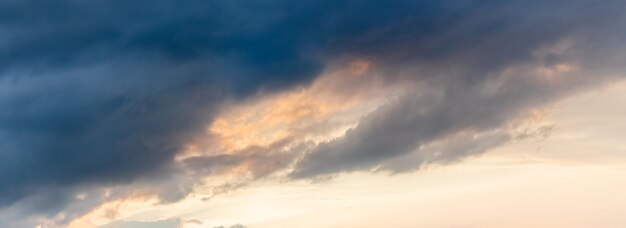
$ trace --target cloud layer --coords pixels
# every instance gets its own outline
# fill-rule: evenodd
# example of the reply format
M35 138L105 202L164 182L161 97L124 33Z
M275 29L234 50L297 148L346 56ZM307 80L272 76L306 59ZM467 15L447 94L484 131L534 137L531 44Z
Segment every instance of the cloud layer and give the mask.
M0 211L5 221L16 220L15 224L38 222L40 215L62 225L107 200L124 197L138 190L159 194L164 201L174 201L182 197L204 178L244 164L256 179L287 169L290 178L311 178L349 171L372 170L407 171L428 163L448 163L515 139L514 123L526 117L527 112L574 92L620 79L623 69L626 29L622 29L624 3L617 1L396 1L384 3L376 1L328 1L300 2L276 0L266 1L155 1L150 3L130 1L58 1L44 3L33 1L5 1L0 4ZM243 102L308 87L331 68L348 63L362 82L342 85L328 85L331 96L351 96L373 88L360 86L372 79L384 94L401 85L400 95L364 117L341 137L324 142L310 141L310 135L292 132L282 143L244 149L233 154L219 153L197 155L181 160L176 159L188 145L210 135L205 132L225 103Z

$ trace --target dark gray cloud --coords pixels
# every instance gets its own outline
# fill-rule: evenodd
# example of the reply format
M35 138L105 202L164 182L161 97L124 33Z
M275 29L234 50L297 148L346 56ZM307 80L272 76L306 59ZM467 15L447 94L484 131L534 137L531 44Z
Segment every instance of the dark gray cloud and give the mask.
M184 3L173 1L159 1L148 3L121 1L55 1L42 4L36 1L3 1L0 5L0 135L0 206L4 208L19 202L18 211L52 217L76 201L73 195L92 188L129 184L141 180L146 183L161 183L157 179L169 179L182 188L181 194L166 187L163 198L175 200L183 195L189 184L181 185L174 173L180 171L173 163L173 157L186 141L203 132L211 120L217 105L224 99L240 99L262 91L271 91L309 82L322 67L321 62L313 59L288 42L289 37L273 37L276 23L245 19L246 13L227 3L196 1ZM106 199L95 194L91 207ZM90 209L86 205L81 212Z
M103 193L101 188L144 185L156 185L164 199L172 201L184 196L196 178L185 176L187 168L192 173L206 175L244 160L253 160L259 177L287 167L296 157L292 154L276 153L262 156L253 152L237 155L194 158L177 165L173 159L187 141L203 133L222 101L244 99L250 96L306 84L315 78L327 63L362 56L377 63L387 80L430 85L435 92L430 95L417 91L382 107L364 119L341 139L319 145L299 161L293 176L304 177L371 168L414 150L420 146L462 130L489 131L500 127L525 109L548 102L577 88L607 80L603 77L579 76L557 87L519 78L508 80L488 95L483 94L485 85L514 66L537 63L550 67L570 61L584 60L585 73L606 72L605 68L616 69L618 50L611 47L624 42L625 31L619 28L624 4L619 1L396 1L383 3L378 1L185 1L159 0L150 2L121 0L99 1L60 0L43 2L9 0L0 2L0 203L5 217L19 217L35 214L50 217L72 207L63 222L112 197L122 197L128 189L112 195ZM538 56L533 52L569 36L578 42L571 53L551 53ZM78 202L74 197L81 192L89 192L91 199Z
M403 83L416 85L415 89L397 99L382 106L369 115L361 119L356 127L347 131L343 137L320 144L299 160L291 176L295 178L305 178L361 170L385 170L398 171L417 168L427 163L446 163L473 154L479 154L490 148L518 138L512 133L487 134L494 131L507 129L507 125L521 118L531 109L541 107L567 94L622 78L624 55L620 54L624 49L625 29L618 29L618 24L625 19L613 7L624 8L624 4L614 3L592 5L580 2L573 2L552 8L551 3L538 5L530 4L523 8L513 8L515 3L502 5L502 11L488 14L472 15L467 20L430 34L437 38L431 42L445 42L451 33L460 40L446 44L456 47L439 51L433 56L424 60L420 52L408 51L399 62L383 64L383 72L387 78L398 78ZM431 150L427 146L440 141L446 142L446 148ZM454 139L453 135L464 132L474 136L469 138ZM422 44L407 40L409 49ZM602 16L590 12L603 12ZM480 133L489 136L481 138Z

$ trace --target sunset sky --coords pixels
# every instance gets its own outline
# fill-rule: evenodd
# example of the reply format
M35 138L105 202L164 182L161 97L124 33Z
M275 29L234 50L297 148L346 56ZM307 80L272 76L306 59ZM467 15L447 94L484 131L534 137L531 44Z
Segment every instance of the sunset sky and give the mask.
M0 0L0 227L75 228L254 228L385 227L486 228L509 227L626 227L626 13L626 2L618 0L546 0L542 1L490 0L409 1L329 0L301 1L282 0L238 1L202 0L55 0L51 1Z

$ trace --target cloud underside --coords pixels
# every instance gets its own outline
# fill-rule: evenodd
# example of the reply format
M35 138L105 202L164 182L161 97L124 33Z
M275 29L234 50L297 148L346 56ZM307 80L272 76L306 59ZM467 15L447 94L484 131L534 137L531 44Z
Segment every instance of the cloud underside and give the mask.
M550 129L542 128L530 133L519 131L518 126L531 112L567 95L622 79L626 30L622 28L624 3L617 1L590 3L586 1L396 1L387 3L364 1L321 1L302 3L290 1L239 2L227 1L161 1L149 4L120 1L99 2L83 1L9 1L0 3L0 176L0 226L38 223L43 216L53 224L64 225L105 202L137 194L157 194L164 201L175 201L185 196L205 179L244 165L253 180L275 175L290 179L315 178L353 171L409 171L428 164L453 162L509 142L546 133ZM292 132L282 140L263 146L252 146L229 153L198 154L182 159L176 159L188 146L209 135L206 130L226 104L243 103L251 99L268 98L311 87L324 77L339 81L326 73L355 59L367 60L348 66L359 79L347 85L327 88L331 96L353 96L376 87L354 89L373 79L381 91L396 95L358 120L357 124L337 138L312 142L308 134Z

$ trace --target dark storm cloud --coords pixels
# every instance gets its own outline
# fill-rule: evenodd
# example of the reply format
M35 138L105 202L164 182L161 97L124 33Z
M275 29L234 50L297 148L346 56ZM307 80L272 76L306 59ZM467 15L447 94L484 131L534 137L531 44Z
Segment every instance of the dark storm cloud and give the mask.
M319 47L344 47L355 38L367 36L374 27L392 25L399 17L412 17L412 13L439 9L434 4L396 3L380 11L374 3L335 2L331 1L297 4L287 1L238 2L198 1L154 1L149 4L133 1L68 1L42 2L35 1L5 1L0 4L0 77L2 89L0 100L0 132L1 147L0 202L7 205L47 187L95 183L115 184L166 169L184 140L198 133L210 120L216 104L227 95L242 97L258 91L279 88L311 80L321 68L320 57L336 51ZM373 12L377 19L369 19ZM417 20L421 25L429 22Z
M37 200L41 205L31 209L52 214L64 208L66 202L72 201L74 191L92 186L112 186L130 183L140 178L158 178L176 171L171 161L185 141L203 132L221 100L231 97L239 99L261 91L270 91L308 82L321 70L321 63L300 50L288 35L290 30L280 25L290 23L282 18L279 22L267 21L271 8L259 11L261 15L247 15L249 10L227 2L189 1L156 1L148 3L127 1L55 1L43 3L36 1L3 1L0 6L0 204L3 208L21 200L50 197L51 200Z
M533 50L572 34L595 35L584 42L590 50L607 50L608 45L623 41L624 30L613 30L623 18L618 16L624 5L618 1L353 1L182 1L160 0L150 2L121 0L97 1L26 1L9 0L0 2L0 205L4 207L20 202L38 202L39 207L19 206L46 215L53 215L75 200L73 196L82 189L130 184L143 180L147 183L164 176L175 182L184 179L183 190L194 180L179 177L180 168L172 159L188 140L203 133L220 103L226 99L243 99L252 95L302 85L314 79L328 62L356 57L366 57L381 65L390 80L404 80L411 83L429 83L444 93L432 102L410 95L384 107L367 117L343 138L323 144L306 155L296 168L294 176L303 177L367 168L412 150L417 146L461 129L490 130L516 116L516 112L562 93L563 88L550 88L521 80L486 98L478 93L477 87L512 64L531 61ZM254 159L260 173L271 173L273 169L286 167L293 156L263 157L251 153L236 157L220 156L188 160L185 167L208 175L213 170L247 159ZM546 58L545 64L553 65L566 60L568 56L554 55ZM603 53L591 53L584 56L604 57ZM608 39L607 45L597 43ZM266 166L262 161L275 162Z

